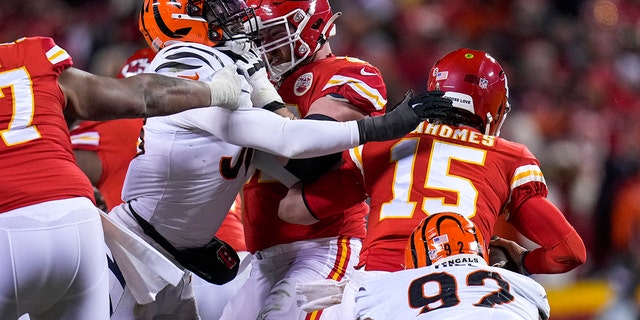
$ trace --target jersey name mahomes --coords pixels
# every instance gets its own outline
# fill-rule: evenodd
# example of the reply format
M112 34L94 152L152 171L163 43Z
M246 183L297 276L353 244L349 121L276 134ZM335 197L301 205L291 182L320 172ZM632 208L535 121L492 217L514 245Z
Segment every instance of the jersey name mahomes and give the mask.
M423 121L412 133L423 134L428 134L440 137L463 141L476 144L481 144L490 147L494 146L496 137L487 135L465 128L453 128L447 125L435 124L431 124Z

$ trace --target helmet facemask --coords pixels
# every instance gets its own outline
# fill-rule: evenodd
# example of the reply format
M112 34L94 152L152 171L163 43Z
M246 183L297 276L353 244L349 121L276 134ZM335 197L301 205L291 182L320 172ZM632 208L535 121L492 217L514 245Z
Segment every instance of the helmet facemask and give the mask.
M275 18L265 22L258 19L260 34L256 42L258 51L262 56L266 63L271 79L276 82L280 80L282 76L299 64L312 54L311 50L308 44L303 41L300 36L303 29L308 22L309 18L302 9L297 9L284 16ZM281 52L278 52L284 47L288 47L288 57L281 57ZM289 23L289 19L300 22L300 24L296 27ZM273 56L277 57L274 62ZM273 58L269 59L270 55Z
M251 27L258 25L255 21L256 17L254 13L253 9L247 7L243 0L189 0L189 5L188 12L193 15L201 15L208 25L208 36L212 41L219 42L223 45L231 47L240 51L246 51L250 49L252 41L257 38L257 29Z
M257 11L260 35L256 43L263 59L267 62L267 69L272 80L278 82L289 73L293 72L297 67L311 60L327 41L329 37L335 35L336 31L334 22L342 13L333 14L327 0L250 0L246 2Z

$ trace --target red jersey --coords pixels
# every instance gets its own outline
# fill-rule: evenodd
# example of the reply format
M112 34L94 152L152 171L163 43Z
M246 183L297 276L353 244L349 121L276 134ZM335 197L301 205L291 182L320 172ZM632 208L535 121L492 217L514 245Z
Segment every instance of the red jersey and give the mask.
M277 245L298 241L326 237L345 236L363 238L366 234L365 217L369 210L366 203L361 202L347 209L344 214L335 215L312 225L299 225L287 223L278 218L277 212L280 200L287 194L288 189L280 183L265 176L260 171L256 171L244 188L245 237L249 251L253 252ZM386 88L379 70L366 62L353 58L332 56L303 66L282 81L278 91L287 105L296 109L301 117L306 116L312 103L322 97L329 95L342 99L370 115L382 113L386 104Z
M548 191L538 161L526 146L493 136L484 135L469 127L452 127L444 125L433 125L425 122L414 131L401 139L383 142L371 142L352 150L347 161L353 169L363 174L347 174L343 176L363 179L364 186L361 190L370 196L371 211L368 220L368 233L363 243L360 263L367 270L398 271L404 269L404 250L409 237L414 228L429 214L446 211L462 214L471 219L482 233L488 245L496 221L500 215L515 211L527 198L539 196L546 197ZM342 204L316 201L308 199L337 199L346 205L360 199L364 195L341 190L359 185L362 181L338 184L329 189L315 187L314 183L323 183L324 177L304 188L312 212L322 212ZM335 197L341 193L345 197Z
M76 164L69 137L69 132L63 114L65 98L56 80L62 71L72 66L72 60L66 51L56 45L52 39L43 37L21 38L15 42L0 45L0 196L0 213L26 206L43 202L75 197L86 197L93 200L93 189L88 179Z
M137 152L137 143L143 123L143 119L118 119L120 120L100 121L83 121L72 128L70 133L71 137L72 146L74 150L82 150L96 152L102 163L102 173L99 180L96 185L104 199L108 210L124 202L121 198L122 188L129 164Z

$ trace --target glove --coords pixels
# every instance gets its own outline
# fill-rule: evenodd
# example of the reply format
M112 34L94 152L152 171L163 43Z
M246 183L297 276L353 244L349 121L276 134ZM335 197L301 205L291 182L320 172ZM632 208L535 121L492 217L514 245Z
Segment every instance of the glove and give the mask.
M331 279L324 279L322 280L315 281L308 283L300 283L296 284L296 295L297 305L307 313L327 308L341 303L344 289L348 281L344 280L339 282Z
M529 276L530 274L526 269L524 265L524 257L529 251L515 242L495 236L492 236L490 243L490 250L489 254L490 260L490 264L498 266L514 272ZM491 253L495 250L499 252ZM498 251L505 250L501 253Z
M251 100L254 106L267 109L273 111L285 107L284 102L273 85L268 78L266 70L266 65L263 60L259 58L257 53L253 50L251 50L237 58L236 63L238 70L247 80L252 87Z
M357 120L361 144L371 141L383 141L396 139L404 136L414 130L428 115L428 111L433 108L453 107L451 100L443 97L444 93L441 91L431 91L414 98L412 90L409 90L402 101L391 109L392 110L380 116L368 117Z
M238 100L241 92L242 79L238 74L236 65L230 65L224 67L216 72L211 80L206 84L209 86L211 93L211 100L210 105L222 107L231 110L236 110L239 106Z
M436 110L444 108L449 108L453 107L452 102L449 98L444 98L444 91L435 90L433 91L429 91L420 95L420 96L413 98L409 101L411 107L417 115L421 118L426 120L430 116L429 112L432 110Z

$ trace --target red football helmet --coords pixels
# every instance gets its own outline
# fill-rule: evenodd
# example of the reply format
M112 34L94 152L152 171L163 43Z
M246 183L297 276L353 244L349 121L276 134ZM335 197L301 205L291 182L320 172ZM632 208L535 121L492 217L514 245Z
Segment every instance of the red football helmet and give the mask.
M463 48L451 52L435 63L430 72L427 86L429 90L440 90L445 92L445 97L452 99L454 107L468 111L480 117L482 129L485 134L498 136L502 125L510 109L508 98L509 91L506 75L499 63L486 52Z
M459 214L451 212L441 212L429 216L421 221L421 222L413 231L405 249L405 268L410 269L429 266L444 258L458 254L476 254L486 260L488 257L484 253L484 240L482 234L476 230L475 225L467 218Z
M332 14L328 0L247 0L247 5L254 9L257 16L261 36L258 42L258 50L262 55L267 65L272 80L279 81L282 76L319 50L329 37L335 34L335 28L334 21L341 13ZM268 53L286 46L289 46L290 54L289 61L275 61L270 63Z
M150 47L157 51L172 41L192 42L212 46L224 41L253 41L257 36L257 29L245 29L256 25L258 23L244 23L255 18L253 10L249 9L243 0L145 0L139 18L139 28Z
M151 62L155 56L156 52L149 47L145 47L140 49L132 54L123 65L118 73L117 78L126 78L138 74L145 72L146 68Z

